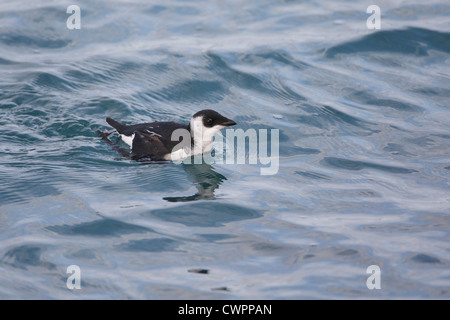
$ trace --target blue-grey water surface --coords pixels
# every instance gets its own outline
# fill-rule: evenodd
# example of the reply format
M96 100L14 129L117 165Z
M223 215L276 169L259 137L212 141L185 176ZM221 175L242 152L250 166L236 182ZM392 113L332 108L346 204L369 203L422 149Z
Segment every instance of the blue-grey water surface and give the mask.
M0 299L345 299L450 298L450 102L450 4L445 0L417 1L247 1L0 1ZM279 173L272 175L260 175L261 164L219 164L207 165L147 164L123 158L99 138L97 130L107 129L106 116L129 123L163 120L186 122L193 113L209 107L236 121L241 129L280 129ZM373 3L381 7L381 30L368 30L366 8ZM67 7L74 3L81 7L81 30L66 27ZM381 289L368 290L366 268L375 264L381 269ZM66 287L69 265L80 266L81 290Z

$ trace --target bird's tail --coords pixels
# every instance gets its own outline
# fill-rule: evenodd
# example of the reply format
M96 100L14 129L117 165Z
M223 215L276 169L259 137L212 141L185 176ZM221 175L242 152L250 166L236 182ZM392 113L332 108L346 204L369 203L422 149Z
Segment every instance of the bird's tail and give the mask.
M116 129L119 134L122 133L122 132L126 126L122 124L117 121L108 117L106 118L106 122L114 128Z

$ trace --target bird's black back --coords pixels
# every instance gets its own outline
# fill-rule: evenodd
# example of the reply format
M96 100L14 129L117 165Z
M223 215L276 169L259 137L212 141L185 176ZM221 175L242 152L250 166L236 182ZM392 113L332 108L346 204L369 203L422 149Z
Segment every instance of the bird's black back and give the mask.
M176 129L184 129L190 132L190 127L191 126L174 122L157 122L145 123L130 125L125 125L114 120L110 118L105 119L110 125L116 129L119 134L123 134L127 136L130 136L137 133L141 133L140 138L145 136L150 135L160 140L160 141L165 147L170 153L174 147L180 143L181 139L174 141L171 140L172 134ZM146 148L140 148L140 143L133 147L133 153L139 154L140 153L147 153L148 147L148 143Z
M152 123L139 125L135 125L132 127L136 127L134 131L155 135L170 152L173 148L180 143L181 139L174 141L171 140L173 132L178 129L182 129L186 130L190 133L190 129L189 125L186 125L174 122L154 122Z

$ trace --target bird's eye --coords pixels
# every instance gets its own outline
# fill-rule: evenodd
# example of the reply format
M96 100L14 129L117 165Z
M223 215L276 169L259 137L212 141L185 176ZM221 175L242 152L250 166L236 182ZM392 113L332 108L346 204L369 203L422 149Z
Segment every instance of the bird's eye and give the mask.
M206 120L207 125L208 124L210 124L214 121L210 118Z

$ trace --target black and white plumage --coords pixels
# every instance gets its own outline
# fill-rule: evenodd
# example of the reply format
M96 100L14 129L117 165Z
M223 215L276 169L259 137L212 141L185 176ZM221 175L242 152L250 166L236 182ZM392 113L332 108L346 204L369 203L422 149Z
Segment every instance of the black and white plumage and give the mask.
M138 158L148 157L154 160L180 160L192 156L206 153L211 151L214 135L223 128L237 124L235 122L225 117L213 110L207 109L195 113L188 124L182 124L174 122L155 122L130 125L126 125L110 118L106 118L107 123L111 125L118 133L123 141L130 146L133 157ZM181 138L172 142L172 135L178 128L189 136L190 141L185 141Z

